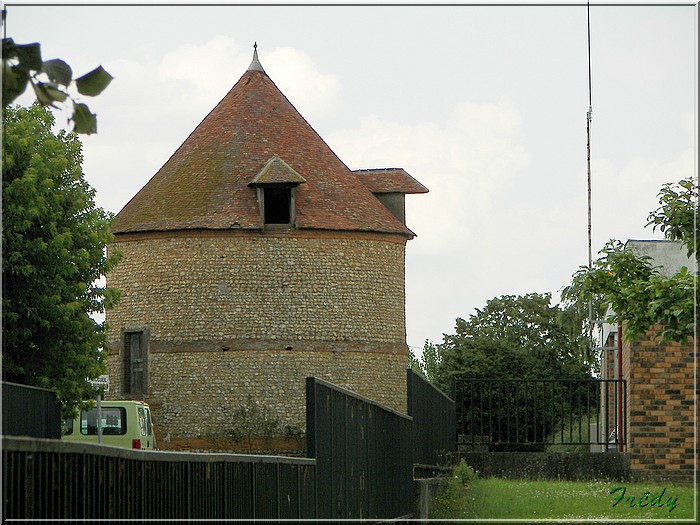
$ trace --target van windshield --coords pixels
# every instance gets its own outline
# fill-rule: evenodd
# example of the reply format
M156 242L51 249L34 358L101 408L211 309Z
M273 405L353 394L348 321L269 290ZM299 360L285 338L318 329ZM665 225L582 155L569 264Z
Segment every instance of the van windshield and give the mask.
M127 433L126 410L121 407L102 407L102 419L101 423L103 435L123 435ZM81 426L80 430L82 435L97 435L97 431L98 411L96 407L87 411L82 411L81 416Z

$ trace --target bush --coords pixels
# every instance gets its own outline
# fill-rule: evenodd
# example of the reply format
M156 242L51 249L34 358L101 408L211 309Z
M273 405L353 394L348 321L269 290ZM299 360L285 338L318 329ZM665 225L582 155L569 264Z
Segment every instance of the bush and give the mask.
M453 472L454 477L459 480L462 484L464 486L477 479L478 475L476 471L470 466L466 462L464 458L461 458L460 462L454 467Z
M274 436L279 433L279 418L274 414L270 405L266 405L258 401L250 395L248 395L242 405L233 411L230 421L231 425L228 431L229 436L236 441L242 441L246 443L249 452L252 452L254 438L260 438L266 439Z
M305 436L305 432L300 426L296 425L285 425L284 433L284 437L289 438L302 438Z
M429 518L433 520L461 518L466 506L466 495L467 493L465 489L456 478L449 478L441 485L435 498L432 502L429 509Z
M429 515L430 519L461 518L466 517L464 513L468 502L468 492L465 488L478 478L478 473L461 458L459 463L452 468L452 477L446 479L442 484L435 498L430 507Z

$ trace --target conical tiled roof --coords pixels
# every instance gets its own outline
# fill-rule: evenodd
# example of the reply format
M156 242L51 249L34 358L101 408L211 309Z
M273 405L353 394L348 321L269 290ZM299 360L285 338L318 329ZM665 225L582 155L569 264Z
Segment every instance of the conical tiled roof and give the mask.
M114 233L181 230L186 229L263 229L255 185L250 185L268 167L282 170L299 184L296 190L296 227L300 229L342 230L393 233L413 237L413 233L387 210L362 181L334 153L298 112L267 75L258 61L256 52L251 66L223 99L205 118L165 164L116 216L112 228Z

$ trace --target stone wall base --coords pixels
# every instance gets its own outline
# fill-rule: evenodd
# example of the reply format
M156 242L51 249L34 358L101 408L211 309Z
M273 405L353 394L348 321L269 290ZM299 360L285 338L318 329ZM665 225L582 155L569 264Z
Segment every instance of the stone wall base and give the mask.
M158 442L159 450L168 451L247 454L264 455L274 455L294 457L306 457L306 441L304 437L272 437L270 438L254 438L250 440L234 441L229 439L199 438L174 438L167 442Z
M464 458L468 465L478 471L480 477L497 477L509 479L552 480L569 480L573 481L610 479L623 481L631 478L629 454L613 452L603 453L592 453L588 452L572 453L546 452L468 452L457 454Z

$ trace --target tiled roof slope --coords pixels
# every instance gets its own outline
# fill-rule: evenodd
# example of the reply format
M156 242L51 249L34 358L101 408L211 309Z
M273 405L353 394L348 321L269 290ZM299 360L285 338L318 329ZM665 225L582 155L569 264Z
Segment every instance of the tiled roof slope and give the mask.
M360 176L360 180L369 188L372 193L394 193L413 194L426 193L430 190L411 176L403 168L380 168L378 169L365 169L352 171L356 174Z
M409 238L415 235L391 214L359 179L334 153L298 112L261 68L250 68L223 99L205 118L165 164L116 216L112 228L114 233L195 229L263 229L255 188L249 185L275 155L306 181L296 188L296 227L302 229L343 230L402 234Z

